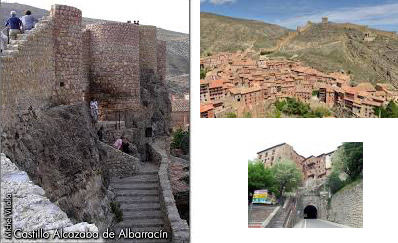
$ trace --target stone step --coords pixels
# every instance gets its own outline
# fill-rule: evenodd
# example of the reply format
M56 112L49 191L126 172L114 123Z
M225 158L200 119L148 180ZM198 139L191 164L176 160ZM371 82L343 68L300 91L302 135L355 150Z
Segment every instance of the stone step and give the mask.
M120 228L129 228L134 229L138 227L163 227L164 225L163 219L141 219L137 220L129 220L123 221L117 224L115 227Z
M113 184L112 186L115 191L122 190L131 190L129 189L136 190L152 190L160 188L158 183L139 183L137 184Z
M17 50L5 50L1 53L4 55L6 55L11 56L19 53L19 51Z
M27 40L10 40L10 45L16 45L23 44L27 42Z
M155 202L159 202L159 196L155 195L157 196L143 196L127 197L123 196L117 197L117 201L121 203L122 204L141 203L146 203Z
M156 170L149 170L147 171L139 171L137 175L157 175L158 173L158 171Z
M29 35L27 34L17 34L17 40L26 40L27 36Z
M161 210L160 204L159 202L152 202L154 203L129 204L121 204L120 207L123 213L129 211L131 212L142 211Z
M115 193L117 197L120 196L133 196L131 197L138 196L157 196L159 195L159 191L157 189L153 190L139 190L129 189L131 190L126 189L124 190L116 190Z
M160 210L152 210L150 211L127 211L123 213L123 220L135 219L154 218L163 218L162 211Z
M116 183L134 183L149 182L151 183L158 182L158 176L156 175L138 175L136 176L120 178L115 178L115 177L111 179L111 184Z
M18 50L19 45L16 45L8 44L6 48L6 50Z

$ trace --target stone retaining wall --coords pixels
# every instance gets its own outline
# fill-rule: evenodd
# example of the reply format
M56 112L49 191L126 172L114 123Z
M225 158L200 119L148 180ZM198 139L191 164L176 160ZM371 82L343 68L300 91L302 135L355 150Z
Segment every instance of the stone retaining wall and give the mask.
M101 161L109 171L109 175L112 177L125 177L134 175L137 169L140 160L138 158L134 157L114 148L111 146L104 143L100 142L101 150L106 153L105 160Z
M341 224L347 225L348 226L360 228L363 227L363 181L355 185L348 185L333 195L330 202L330 206L328 212L328 220Z
M58 206L50 201L45 195L45 191L40 187L34 184L29 178L26 172L19 170L17 166L13 163L2 153L0 154L1 160L1 211L4 212L5 203L2 202L12 197L12 225L14 230L18 228L27 231L32 231L41 228L45 231L51 233L58 229L62 229L66 231L85 232L83 231L98 232L96 225L85 222L74 224L68 217L66 213L61 210ZM21 242L19 241L11 240L9 241L5 239L5 218L1 216L1 242ZM62 242L59 240L51 240L51 237L48 242ZM100 239L91 241L95 242L104 242Z
M160 160L160 166L158 174L159 176L160 190L160 194L161 206L165 219L166 225L165 227L172 232L172 242L179 243L184 243L189 242L190 237L189 234L189 227L186 221L182 220L177 209L170 182L168 170L168 166L170 162L169 159L166 147L168 143L165 143L161 141L158 141L151 145L154 159L156 160Z
M25 40L21 40L17 50L14 54L0 57L0 71L1 83L0 81L1 123L2 127L9 125L13 125L18 117L30 109L37 109L46 107L50 105L50 100L53 95L53 88L55 77L54 54L54 44L52 36L53 26L51 22L37 24L35 29L31 31Z

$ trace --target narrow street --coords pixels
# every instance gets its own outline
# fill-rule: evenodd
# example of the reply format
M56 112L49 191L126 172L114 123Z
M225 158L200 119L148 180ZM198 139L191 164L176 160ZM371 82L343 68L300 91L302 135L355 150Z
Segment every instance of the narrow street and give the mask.
M293 227L296 228L347 228L348 226L343 225L328 221L324 220L314 219L302 219Z

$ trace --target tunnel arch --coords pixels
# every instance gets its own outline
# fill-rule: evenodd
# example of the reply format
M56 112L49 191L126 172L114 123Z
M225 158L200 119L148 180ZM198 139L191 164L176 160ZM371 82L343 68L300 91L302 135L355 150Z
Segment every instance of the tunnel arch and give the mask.
M304 209L304 218L307 219L317 219L318 217L318 211L316 207L312 205L307 205Z

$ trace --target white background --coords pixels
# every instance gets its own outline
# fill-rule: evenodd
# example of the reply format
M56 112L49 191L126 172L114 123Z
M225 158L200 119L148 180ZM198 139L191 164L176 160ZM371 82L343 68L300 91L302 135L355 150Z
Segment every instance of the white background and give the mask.
M398 160L397 156L398 148L398 119L235 119L200 119L199 61L200 57L200 0L192 0L191 5L191 226L191 239L192 243L201 242L314 242L319 241L326 242L359 242L397 242L398 200L397 196ZM247 160L253 158L253 151L265 149L269 143L275 144L291 141L315 144L328 140L345 142L358 141L364 142L364 229L248 229L247 202ZM259 147L263 143L264 147Z

